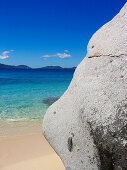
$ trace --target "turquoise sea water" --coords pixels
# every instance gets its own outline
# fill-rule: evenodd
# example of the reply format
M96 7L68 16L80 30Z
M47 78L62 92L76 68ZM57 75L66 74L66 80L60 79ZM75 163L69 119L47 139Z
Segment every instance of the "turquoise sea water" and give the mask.
M50 97L60 97L65 91L68 87L71 80L73 76L74 70L0 70L0 119L2 120L15 121L22 120L26 120L43 119L43 117L48 107L47 105L43 103L43 98Z

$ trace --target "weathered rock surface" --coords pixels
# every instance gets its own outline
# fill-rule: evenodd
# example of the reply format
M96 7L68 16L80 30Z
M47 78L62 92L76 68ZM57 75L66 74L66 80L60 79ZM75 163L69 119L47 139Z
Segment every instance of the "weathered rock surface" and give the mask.
M87 55L75 71L73 79L68 89L61 98L50 107L49 108L44 118L43 125L43 132L46 138L61 158L67 170L127 170L127 2L118 15L114 17L111 21L106 24L95 33L88 44Z

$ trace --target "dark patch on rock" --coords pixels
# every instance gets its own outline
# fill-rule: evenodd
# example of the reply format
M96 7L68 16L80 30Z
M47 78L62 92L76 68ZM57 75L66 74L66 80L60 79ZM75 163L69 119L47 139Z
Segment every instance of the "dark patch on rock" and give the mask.
M79 150L81 149L77 149L77 153Z
M123 78L125 76L122 75L119 77Z
M123 170L127 170L127 106L126 101L122 102L121 103L121 104L117 106L117 111L115 119L111 124L105 127L103 126L99 126L95 129L92 128L92 123L88 122L90 126L91 130L91 134L94 138L94 140L95 144L98 149L98 152L100 156L101 164L101 170L119 170L119 169Z
M47 97L49 98L44 98L43 101L43 103L49 105L50 106L51 105L59 99L59 97Z
M68 150L71 152L73 148L73 144L72 137L69 137L68 140L67 147L68 145Z
M74 133L72 131L71 135L74 137Z
M111 64L113 61L113 59L111 59L110 62Z

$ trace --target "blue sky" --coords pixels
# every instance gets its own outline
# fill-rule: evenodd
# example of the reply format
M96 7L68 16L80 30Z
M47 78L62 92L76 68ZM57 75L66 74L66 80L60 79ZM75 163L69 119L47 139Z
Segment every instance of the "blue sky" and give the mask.
M85 57L86 53L87 44L92 35L104 24L113 18L117 14L124 4L125 4L126 0L0 0L0 63L15 65L25 64L32 67L40 67L50 65L59 65L64 67L68 67L77 66L82 60Z

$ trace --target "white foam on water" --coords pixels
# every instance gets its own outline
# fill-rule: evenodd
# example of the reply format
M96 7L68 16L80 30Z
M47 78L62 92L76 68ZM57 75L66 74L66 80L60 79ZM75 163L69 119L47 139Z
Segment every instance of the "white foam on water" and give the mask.
M23 121L27 119L28 118L22 118L18 119L8 119L6 120L10 122L14 122Z

